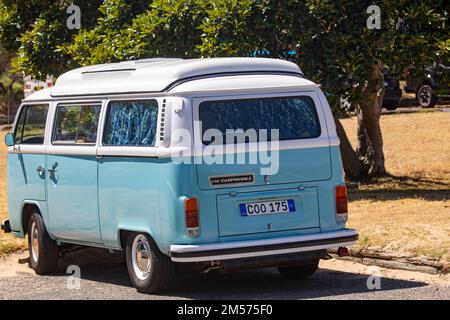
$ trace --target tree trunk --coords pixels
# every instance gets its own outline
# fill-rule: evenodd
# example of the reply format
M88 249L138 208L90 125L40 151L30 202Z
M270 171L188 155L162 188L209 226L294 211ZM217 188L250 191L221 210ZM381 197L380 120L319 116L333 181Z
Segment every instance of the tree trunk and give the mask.
M368 176L382 176L386 175L384 152L383 151L383 140L380 125L381 110L384 93L384 80L382 64L378 61L374 65L371 73L363 92L363 101L356 107L358 124L357 131L358 140L357 153L364 166Z
M359 106L356 106L357 114L356 113L357 119L357 142L356 153L359 158L363 158L367 151L366 131L362 120L362 113L359 109L358 111Z
M340 149L341 155L343 162L344 171L347 179L352 180L360 181L363 177L363 169L362 164L354 150L350 142L342 125L336 117L335 120L337 134L340 140Z

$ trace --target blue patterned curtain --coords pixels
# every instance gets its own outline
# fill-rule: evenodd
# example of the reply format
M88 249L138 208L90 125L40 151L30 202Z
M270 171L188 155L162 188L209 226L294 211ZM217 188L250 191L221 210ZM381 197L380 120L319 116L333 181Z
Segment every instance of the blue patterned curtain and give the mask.
M140 101L118 101L110 103L107 121L105 140L105 145L136 146L154 146L155 142L157 121L158 106L156 100L144 100Z
M279 140L285 140L314 138L320 136L320 126L314 102L310 97L304 96L299 97L267 98L220 101L211 101L201 103L199 112L202 125L203 133L207 130L211 128L219 129L223 134L225 144L225 133L227 129L241 129L245 131L249 129L253 129L257 130L264 129L268 129L268 139L271 139L270 134L270 129L279 129ZM203 141L206 145L210 141Z

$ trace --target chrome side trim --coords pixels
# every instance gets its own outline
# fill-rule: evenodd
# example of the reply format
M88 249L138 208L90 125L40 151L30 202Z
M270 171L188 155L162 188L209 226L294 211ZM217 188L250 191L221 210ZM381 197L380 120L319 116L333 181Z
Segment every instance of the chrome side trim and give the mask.
M18 144L20 145L8 146L7 148L7 152L11 154L45 154L46 152L46 146L42 144L40 145L34 145Z
M107 156L140 157L177 158L181 155L183 157L190 157L194 155L195 151L182 147L145 147L123 146L103 146L65 145L17 145L8 147L8 153L15 154L40 154L90 156L97 155ZM318 138L318 141L312 141L305 143L303 141L299 142L296 140L279 142L278 150L285 150L311 148L316 148L332 146L339 146L339 140L336 136L328 138ZM236 150L228 151L237 153L241 150L245 150L245 152L264 152L272 149L266 144L250 143L252 144L241 144L233 145ZM218 155L222 154L226 154L228 150L222 153L217 152Z
M46 153L49 155L58 155L79 156L96 156L97 152L97 147L94 145L50 145L52 146L47 146Z

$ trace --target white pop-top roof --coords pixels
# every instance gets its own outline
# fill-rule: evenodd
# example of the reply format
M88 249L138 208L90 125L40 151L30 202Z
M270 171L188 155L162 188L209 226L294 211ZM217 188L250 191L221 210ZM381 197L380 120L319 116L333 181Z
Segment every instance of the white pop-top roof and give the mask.
M181 59L163 58L161 59L148 59L90 66L76 69L65 73L58 78L55 85L50 92L51 97L115 94L122 93L142 93L167 91L176 84L197 78L237 74L272 74L276 73L302 76L300 68L294 63L282 60L263 58L225 58L191 59L185 60Z

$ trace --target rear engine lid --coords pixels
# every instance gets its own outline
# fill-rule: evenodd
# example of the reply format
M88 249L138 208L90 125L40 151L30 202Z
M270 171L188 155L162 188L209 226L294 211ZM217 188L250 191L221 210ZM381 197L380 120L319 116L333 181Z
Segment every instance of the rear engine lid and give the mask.
M330 150L330 143L323 111L316 91L307 91L276 96L260 95L256 97L218 98L214 97L194 99L194 120L199 120L200 130L195 130L196 144L201 146L202 154L197 156L197 173L198 185L202 190L225 188L233 186L259 186L269 184L299 183L331 179L332 173Z

